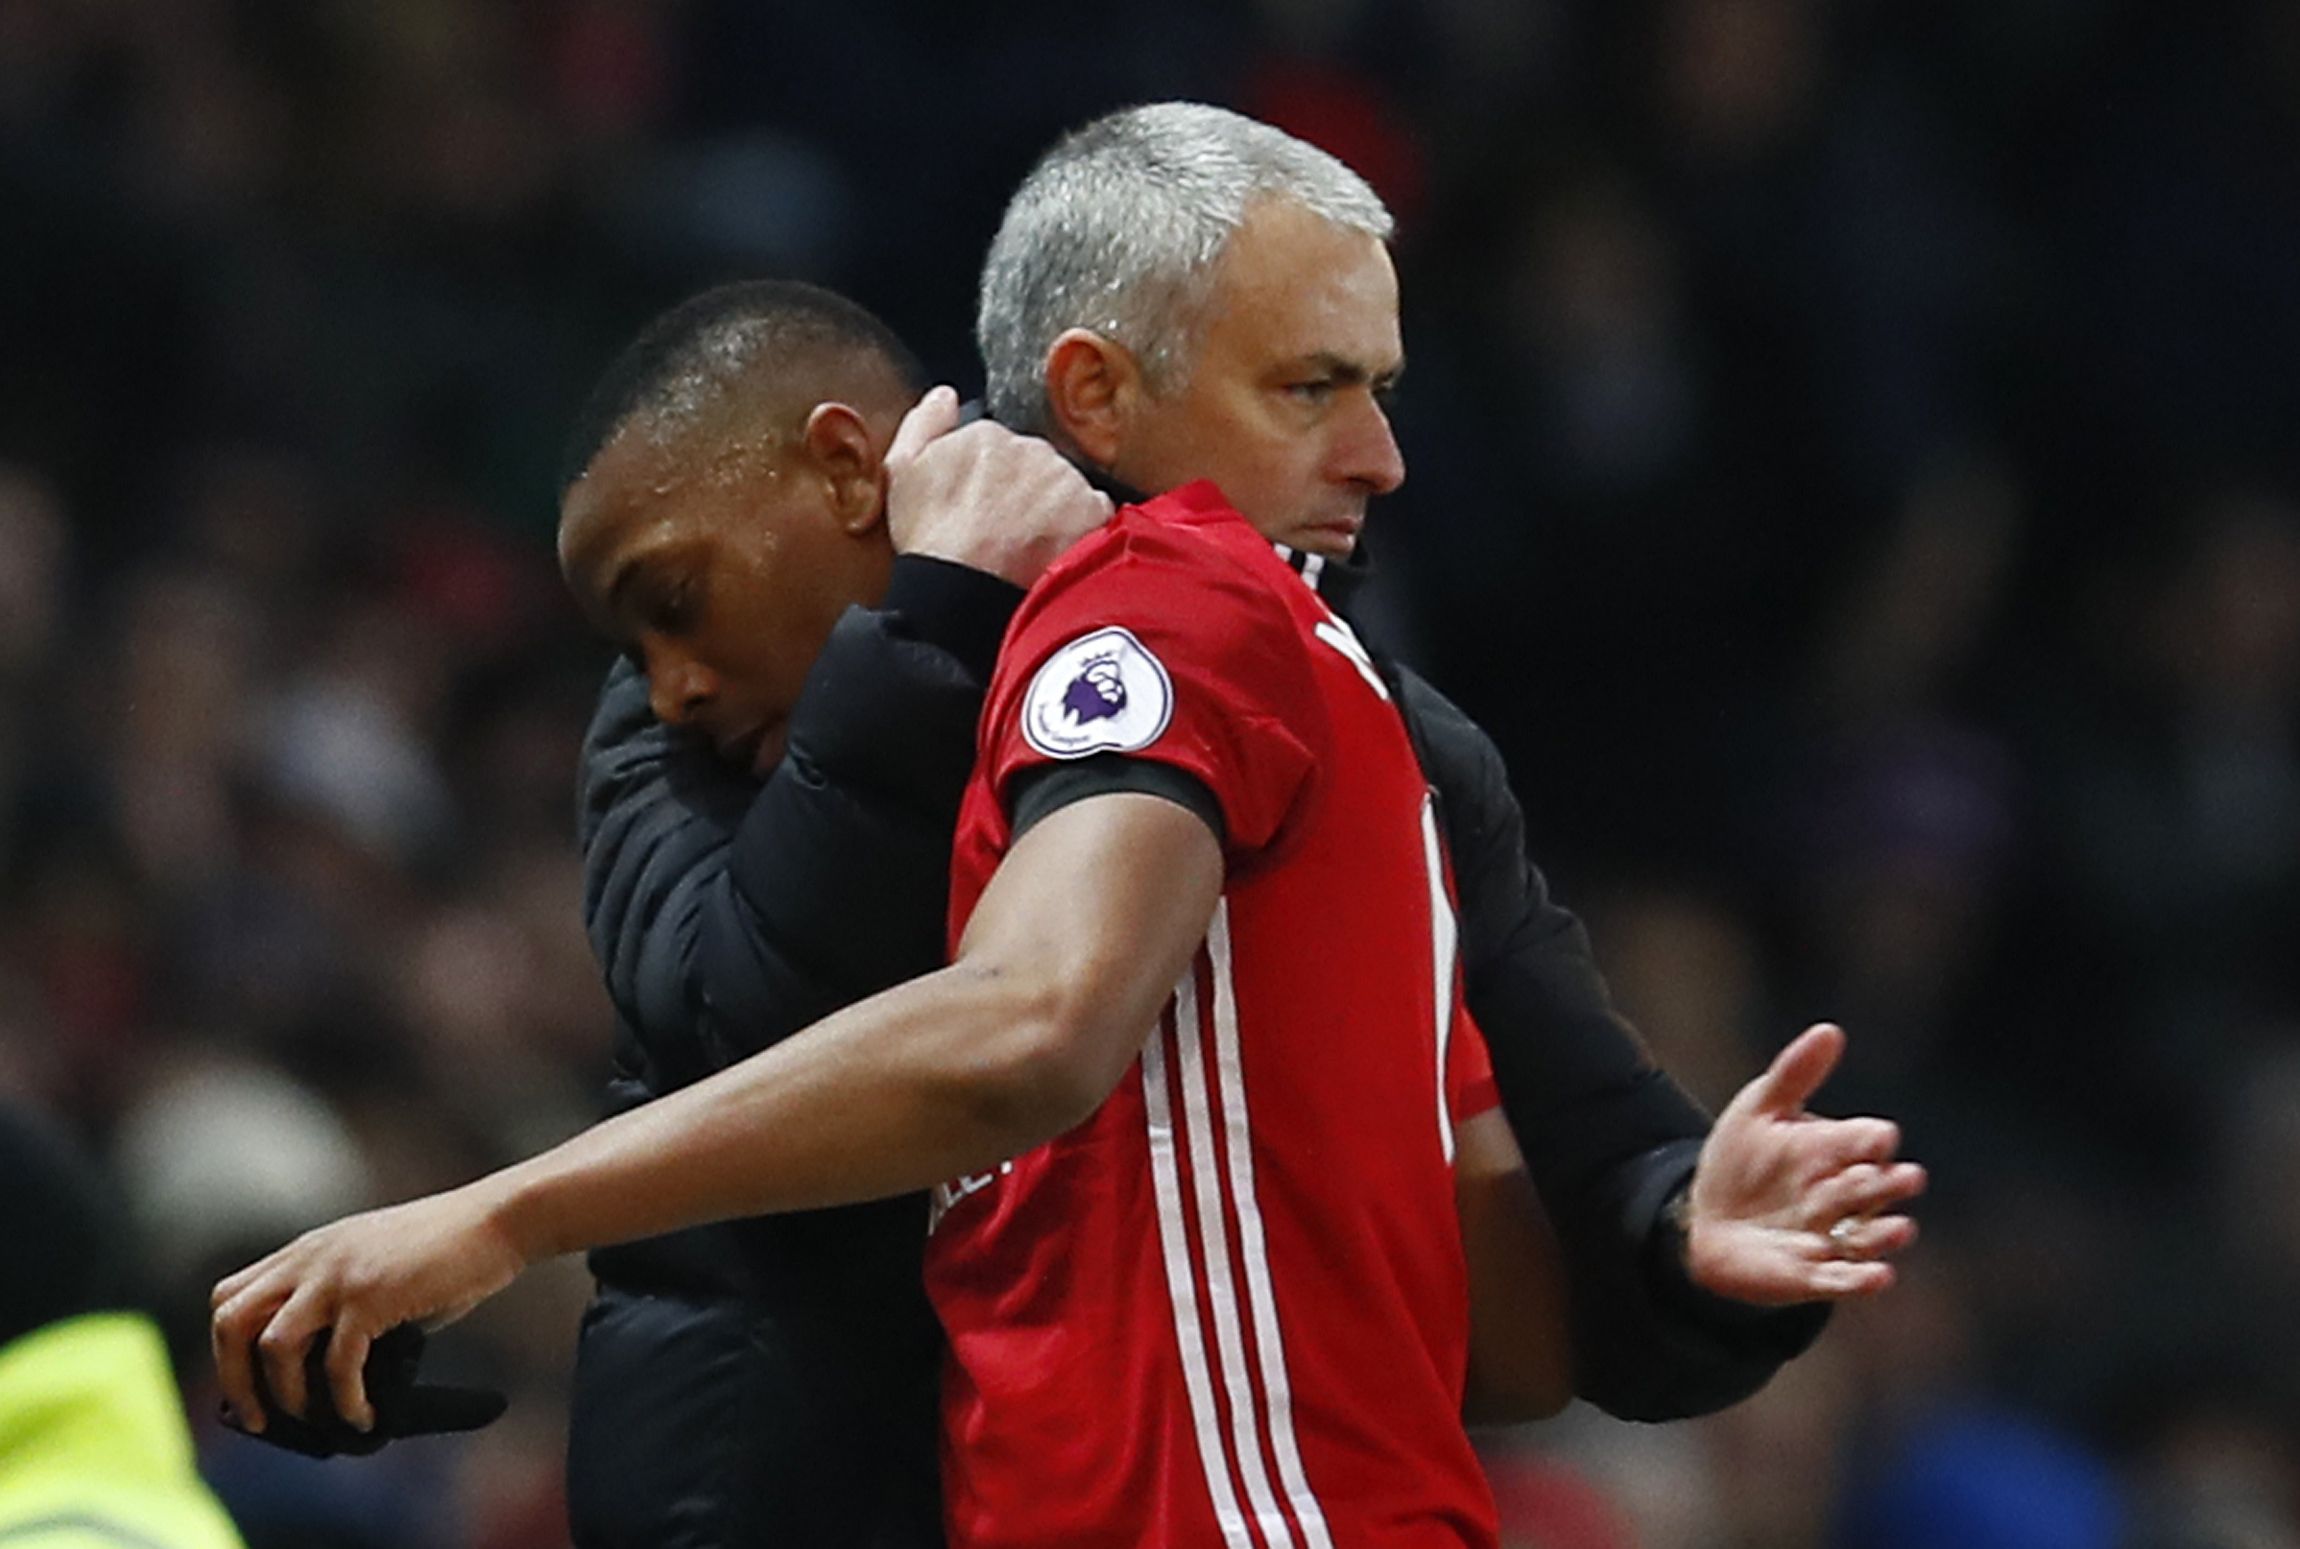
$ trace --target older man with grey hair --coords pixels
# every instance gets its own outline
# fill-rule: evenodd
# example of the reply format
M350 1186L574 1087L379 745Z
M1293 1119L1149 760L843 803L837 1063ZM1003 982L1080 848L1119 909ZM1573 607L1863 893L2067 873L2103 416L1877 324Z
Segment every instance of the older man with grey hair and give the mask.
M1046 435L1129 490L1154 491L1206 477L1343 613L1364 570L1358 547L1368 501L1405 477L1382 404L1401 367L1389 212L1366 182L1335 158L1271 126L1210 106L1169 102L1113 113L1064 138L1013 196L985 265L977 326L994 410L1006 423ZM1511 1128L1568 1253L1577 1390L1620 1415L1651 1420L1705 1412L1746 1395L1818 1330L1813 1304L1883 1289L1913 1229L1895 1208L1922 1186L1921 1170L1892 1160L1898 1137L1883 1120L1814 1121L1801 1108L1843 1045L1835 1028L1810 1029L1715 1124L1653 1063L1611 1005L1579 923L1554 901L1523 847L1523 818L1492 740L1416 673L1380 660L1438 796L1458 897L1467 1003L1487 1037Z

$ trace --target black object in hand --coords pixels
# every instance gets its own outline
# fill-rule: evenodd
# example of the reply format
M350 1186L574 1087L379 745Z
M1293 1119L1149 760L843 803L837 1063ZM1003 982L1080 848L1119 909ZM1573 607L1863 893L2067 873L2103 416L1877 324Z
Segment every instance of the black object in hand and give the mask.
M336 1413L325 1365L329 1337L315 1339L306 1357L307 1418L300 1419L280 1409L269 1391L260 1362L253 1369L258 1395L265 1408L266 1426L261 1433L241 1433L313 1458L371 1455L392 1441L414 1436L472 1431L493 1422L508 1408L505 1395L491 1390L416 1383L426 1335L414 1324L401 1324L373 1341L364 1365L365 1389L376 1419L372 1430L361 1432ZM241 1429L227 1410L225 1424Z

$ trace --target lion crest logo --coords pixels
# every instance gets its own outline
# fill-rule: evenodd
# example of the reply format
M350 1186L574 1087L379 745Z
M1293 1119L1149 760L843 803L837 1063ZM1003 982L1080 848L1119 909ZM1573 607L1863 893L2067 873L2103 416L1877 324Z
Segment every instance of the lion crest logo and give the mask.
M1073 679L1064 695L1063 702L1075 724L1082 726L1090 722L1114 717L1124 712L1128 699L1122 671L1115 657L1106 656L1093 660Z

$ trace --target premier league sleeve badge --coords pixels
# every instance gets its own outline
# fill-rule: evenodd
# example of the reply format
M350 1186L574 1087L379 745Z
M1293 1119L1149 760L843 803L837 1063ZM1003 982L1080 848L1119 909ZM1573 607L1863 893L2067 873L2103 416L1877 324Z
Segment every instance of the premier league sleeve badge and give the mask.
M1167 729L1173 710L1172 682L1164 666L1130 631L1113 625L1082 636L1057 649L1038 669L1026 692L1022 714L1022 729L1029 745L1050 758L1069 760L1104 752L1133 752L1150 745Z

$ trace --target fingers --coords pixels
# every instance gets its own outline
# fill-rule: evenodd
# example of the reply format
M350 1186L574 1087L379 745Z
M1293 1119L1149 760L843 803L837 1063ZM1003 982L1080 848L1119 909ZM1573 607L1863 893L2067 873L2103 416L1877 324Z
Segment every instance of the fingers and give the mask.
M1876 1261L1900 1254L1915 1243L1919 1230L1916 1220L1903 1214L1870 1218L1847 1218L1842 1228L1822 1234L1834 1258L1851 1261Z
M885 462L890 474L908 466L928 445L957 427L960 413L960 400L954 388L942 384L933 388L905 414L889 447Z
M313 1286L307 1281L288 1297L254 1341L264 1382L276 1408L297 1418L308 1418L310 1397L306 1377L307 1352L311 1342L328 1324Z
M1815 1230L1827 1230L1833 1223L1848 1218L1877 1217L1921 1194L1928 1180L1924 1169L1916 1163L1879 1164L1862 1160L1822 1179L1807 1190L1802 1214Z
M1783 1130L1783 1144L1794 1157L1795 1174L1809 1181L1804 1186L1807 1191L1860 1166L1886 1170L1904 1166L1916 1169L1916 1173L1894 1172L1890 1175L1907 1188L1906 1198L1922 1190L1924 1177L1921 1166L1897 1161L1902 1136L1898 1125L1882 1118L1864 1117L1840 1120L1809 1119Z
M1868 1295L1888 1288L1895 1278L1886 1261L1912 1247L1920 1234L1917 1221L1901 1214L1846 1214L1822 1229L1802 1235L1802 1250L1811 1261L1810 1276L1815 1296L1826 1298ZM1872 1183L1872 1192L1879 1197L1890 1192L1891 1184Z
M1764 1072L1735 1098L1734 1107L1740 1107L1745 1098L1756 1111L1777 1117L1801 1111L1833 1071L1844 1053L1847 1037L1836 1024L1820 1023L1808 1028L1779 1053Z
M268 1419L259 1397L251 1359L252 1339L268 1319L255 1316L262 1304L246 1297L247 1271L218 1284L213 1299L214 1311L211 1326L211 1347L223 1399L233 1423L252 1433L261 1433Z
M898 447L909 449L906 460L889 451L886 526L897 553L945 558L1028 587L1065 549L1109 520L1113 507L1058 450L1039 438L1024 436L987 420L949 429L937 439L927 440L928 430L955 423L956 403L939 412L931 401L922 401L898 434Z
M362 1433L373 1429L375 1417L364 1386L364 1367L372 1342L370 1336L339 1322L330 1338L326 1356L326 1373L336 1414Z
M1808 1294L1802 1300L1840 1301L1872 1296L1891 1288L1897 1277L1893 1266L1887 1263L1867 1261L1832 1260L1813 1266L1808 1277Z
M306 1373L311 1343L333 1321L332 1297L323 1291L324 1278L298 1266L300 1242L220 1282L212 1295L211 1347L224 1400L233 1424L260 1435L274 1412L307 1419L312 1398ZM359 1391L358 1364L364 1361L366 1339L354 1340L353 1389L365 1411L364 1393ZM344 1386L332 1377L339 1352L330 1348L331 1389L340 1396Z
M1897 1275L1888 1259L1915 1242L1916 1222L1902 1215L1849 1223L1842 1232L1793 1231L1748 1227L1718 1231L1690 1250L1688 1268L1696 1283L1717 1294L1763 1307L1868 1296L1890 1289Z

